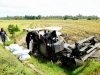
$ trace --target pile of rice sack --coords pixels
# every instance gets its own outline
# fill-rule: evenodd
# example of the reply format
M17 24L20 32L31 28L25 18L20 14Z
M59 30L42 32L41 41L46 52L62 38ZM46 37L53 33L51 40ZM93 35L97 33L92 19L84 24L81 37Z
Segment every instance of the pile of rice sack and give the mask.
M12 44L9 46L4 47L8 50L12 52L12 54L16 55L17 56L19 60L23 61L27 60L31 58L29 54L27 54L31 51L27 49L24 49L20 46L17 44Z

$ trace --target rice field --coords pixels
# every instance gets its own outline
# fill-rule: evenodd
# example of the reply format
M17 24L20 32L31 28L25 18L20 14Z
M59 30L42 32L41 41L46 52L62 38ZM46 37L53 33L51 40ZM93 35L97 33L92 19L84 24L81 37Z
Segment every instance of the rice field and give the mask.
M23 28L34 28L43 27L41 28L45 27L52 26L57 26L62 27L62 28L61 32L71 37L70 38L69 40L77 41L86 37L93 35L97 36L99 39L100 35L99 37L100 31L100 20L0 20L0 27L3 27L7 32L7 29L8 25L13 24L14 25L18 25L18 26L21 30L21 32Z
M20 40L23 36L23 28L34 28L43 27L41 28L52 26L57 26L62 27L61 33L62 31L62 33L67 35L68 37L69 35L69 39L68 43L70 41L74 41L71 43L75 43L73 42L78 41L87 37L94 35L99 39L100 39L100 20L0 20L0 28L3 27L9 36L10 36L7 30L8 25L12 24L14 25L18 25L18 27L19 27L21 31L16 34L17 35L16 39ZM99 61L91 60L87 62L82 66L74 69L72 70L67 69L69 68L62 68L59 64L55 63L57 64L53 64L49 61L47 61L45 62L35 58L36 57L32 57L32 60L31 58L30 63L34 64L35 66L47 75L99 75L100 73L100 63Z

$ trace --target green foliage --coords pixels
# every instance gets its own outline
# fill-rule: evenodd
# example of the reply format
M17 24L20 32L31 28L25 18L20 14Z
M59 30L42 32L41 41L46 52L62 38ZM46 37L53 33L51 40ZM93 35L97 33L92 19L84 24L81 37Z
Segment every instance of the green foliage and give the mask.
M79 15L73 16L67 16L69 15L64 16L64 20L69 19L76 20L81 19L94 20L98 20L100 18L97 16L92 15L94 16L84 16L80 14Z
M42 16L40 15L36 16L32 15L28 16L30 15L20 16L10 16L4 17L0 17L1 20L41 20L39 19L45 20L43 19L48 20L59 20L57 19L63 20L72 19L72 20L85 19L90 20L95 19L96 21L99 17L94 15L90 16L84 16L80 14L79 14L75 16L70 15L60 16Z
M41 15L35 16L31 16L25 15L25 17L24 18L28 20L37 20L41 19L42 16Z
M20 30L17 25L15 26L16 25L11 25L11 24L8 26L8 30L11 35L12 33L12 38L14 39L14 43L16 43L15 34L16 32L20 31Z
M45 59L38 58L32 57L30 61L30 64L31 62L34 66L35 64L35 67L43 72L45 73L43 74L50 75L92 75L93 72L95 74L93 75L97 74L95 75L99 75L100 72L98 74L95 72L100 71L100 65L100 61L92 60L85 61L83 65L78 67L72 68L64 66L61 66L61 63L58 61L57 63L53 63L49 61L48 61Z
M39 15L35 18L37 19L41 19L41 15Z
M64 16L64 20L65 20L69 18L66 14L66 16Z
M74 17L71 19L75 20L78 20L78 17Z
M89 16L88 15L87 20L97 20L100 19L96 16Z
M9 40L11 41L6 40L5 45L8 46L14 42L14 40Z
M70 16L66 15L65 17L64 15L64 20L70 19L75 20L77 20L81 18L80 14L79 16Z
M15 26L16 25L11 25L11 23L8 27L8 30L11 35L12 33L12 38L15 33L16 32L20 31L20 30L17 25Z
M73 16L65 15L64 18L64 20L71 19L73 19Z

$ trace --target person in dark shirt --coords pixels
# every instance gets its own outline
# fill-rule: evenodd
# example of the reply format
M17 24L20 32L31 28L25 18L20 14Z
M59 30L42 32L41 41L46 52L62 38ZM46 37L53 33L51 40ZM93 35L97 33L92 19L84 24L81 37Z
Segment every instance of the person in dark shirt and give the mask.
M5 48L5 44L6 36L7 35L3 28L1 28L0 34L2 42Z

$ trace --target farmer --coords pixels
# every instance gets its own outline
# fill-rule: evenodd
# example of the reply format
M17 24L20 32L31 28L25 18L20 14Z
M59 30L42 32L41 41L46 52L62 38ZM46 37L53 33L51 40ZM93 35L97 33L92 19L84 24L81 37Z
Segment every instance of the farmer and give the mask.
M3 28L1 28L0 34L3 45L5 48L5 44L6 36L7 35Z

